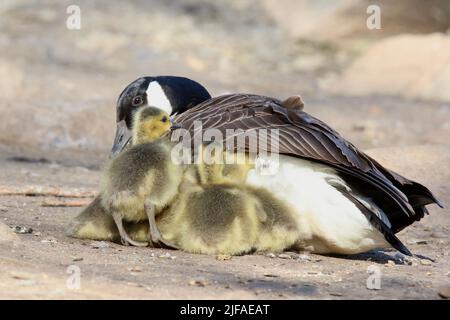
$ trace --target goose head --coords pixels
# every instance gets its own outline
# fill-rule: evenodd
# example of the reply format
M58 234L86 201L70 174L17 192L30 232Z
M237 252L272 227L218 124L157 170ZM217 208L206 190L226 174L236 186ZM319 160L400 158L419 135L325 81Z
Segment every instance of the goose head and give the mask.
M117 128L113 145L111 152L113 156L120 153L131 140L133 135L133 120L137 111L146 106L153 106L164 111L171 116L181 113L206 100L210 99L211 97L207 90L199 83L184 77L168 76L158 76L154 77L146 76L137 79L128 85L120 95L117 102L116 115Z

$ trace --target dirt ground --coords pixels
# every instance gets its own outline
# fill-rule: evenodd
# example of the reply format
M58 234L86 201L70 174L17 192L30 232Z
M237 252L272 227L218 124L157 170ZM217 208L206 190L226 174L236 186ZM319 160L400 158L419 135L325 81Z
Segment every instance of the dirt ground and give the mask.
M417 257L406 259L394 251L376 251L354 256L322 256L306 253L288 253L281 255L245 255L222 261L214 256L195 255L171 250L125 247L117 244L73 239L65 236L65 228L82 208L42 207L48 197L0 196L0 299L181 299L414 299L440 299L439 292L450 285L450 183L450 103L436 100L422 101L410 98L417 96L390 97L385 94L353 97L342 91L331 93L320 88L344 69L377 37L362 40L336 39L332 42L316 42L318 27L305 38L293 38L279 25L278 16L287 17L282 7L277 7L275 20L266 11L280 2L265 0L266 8L255 0L186 1L138 0L122 2L79 0L83 19L81 30L71 31L66 28L66 8L72 1L53 1L7 0L0 5L0 115L0 187L47 186L96 189L102 165L108 154L114 131L115 101L123 88L139 76L167 74L187 76L204 84L214 96L228 92L249 92L284 98L293 94L301 94L306 103L306 111L326 122L359 147L387 166L428 186L444 204L445 210L430 206L430 215L400 233L399 237ZM419 83L425 87L443 80L421 77ZM301 13L312 22L322 20L305 10ZM368 288L366 283L375 284L378 278L381 284L378 290ZM322 25L322 34L330 36L331 26ZM397 29L385 24L384 31L395 34ZM79 272L81 281L79 290L73 286ZM13 233L12 228L24 231L31 227L32 233ZM390 83L386 75L380 75L380 82ZM403 23L400 30L416 30ZM407 82L405 92L414 89Z

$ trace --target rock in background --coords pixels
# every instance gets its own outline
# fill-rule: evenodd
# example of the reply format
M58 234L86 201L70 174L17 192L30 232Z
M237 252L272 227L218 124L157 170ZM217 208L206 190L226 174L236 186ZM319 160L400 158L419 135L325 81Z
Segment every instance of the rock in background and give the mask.
M334 94L347 95L369 95L373 94L384 95L400 96L405 98L450 101L450 34L435 33L430 35L403 35L391 37L380 41L371 46L336 78L325 84L325 88Z
M294 37L308 39L314 41L325 41L338 42L345 38L377 38L402 33L429 33L438 31L444 32L450 28L450 3L445 0L433 0L429 1L415 0L399 0L395 1L385 0L346 0L326 1L304 0L263 0L263 4L270 16ZM372 5L377 5L381 8L382 26L380 30L369 30L366 26L367 8Z

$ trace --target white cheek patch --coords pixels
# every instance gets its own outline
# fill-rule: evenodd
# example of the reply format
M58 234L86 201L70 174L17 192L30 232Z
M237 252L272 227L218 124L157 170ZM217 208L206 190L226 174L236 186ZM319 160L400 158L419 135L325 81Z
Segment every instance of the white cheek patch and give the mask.
M161 86L156 81L152 81L149 85L146 91L147 97L147 102L149 106L153 106L158 108L168 113L169 115L172 111L172 108L169 100L165 94Z

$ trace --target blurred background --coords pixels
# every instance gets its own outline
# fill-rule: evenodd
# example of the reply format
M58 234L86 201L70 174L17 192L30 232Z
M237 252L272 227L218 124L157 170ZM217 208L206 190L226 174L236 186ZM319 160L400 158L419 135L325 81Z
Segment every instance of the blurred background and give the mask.
M183 75L198 81L207 87L213 96L229 92L251 92L283 98L293 94L301 94L306 103L306 111L322 119L363 149L419 145L448 145L450 134L450 2L446 0L402 0L398 1L350 0L327 1L299 0L204 0L62 1L2 0L0 7L0 112L2 119L0 127L0 151L7 157L21 155L97 167L107 154L112 142L115 125L115 102L122 89L137 77L145 75ZM67 7L73 3L81 9L81 30L71 30L66 27ZM367 7L374 4L380 7L381 29L370 30L367 26Z

